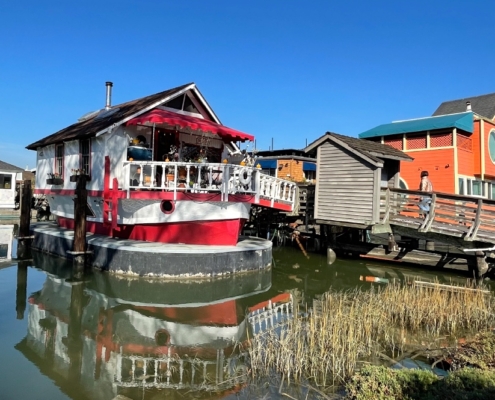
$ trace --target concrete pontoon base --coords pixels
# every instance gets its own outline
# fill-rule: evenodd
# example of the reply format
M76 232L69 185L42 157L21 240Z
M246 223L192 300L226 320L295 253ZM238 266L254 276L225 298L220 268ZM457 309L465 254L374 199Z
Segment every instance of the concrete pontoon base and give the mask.
M272 254L272 242L264 239L249 237L240 237L236 246L209 246L178 244L168 244L115 239L104 236L88 233L86 239L88 252L93 252L88 257L87 262L88 266L114 273L127 275L170 278L201 277L212 277L271 268ZM73 248L74 232L57 226L52 223L38 223L31 226L33 236L32 249L59 256L70 260L74 256L69 253Z

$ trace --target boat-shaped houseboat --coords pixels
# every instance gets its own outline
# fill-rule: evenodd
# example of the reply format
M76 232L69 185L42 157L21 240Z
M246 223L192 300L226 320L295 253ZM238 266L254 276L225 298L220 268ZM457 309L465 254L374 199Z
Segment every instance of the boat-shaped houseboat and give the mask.
M248 157L243 159L238 143L254 140L254 136L223 126L194 83L188 84L115 106L111 105L111 83L107 82L106 107L83 116L73 124L26 147L37 152L37 167L35 193L46 195L59 227L74 229L74 201L78 179L85 179L88 199L86 210L86 231L116 238L166 243L179 243L205 245L235 245L244 223L249 217L251 204L291 211L295 206L295 183L267 175Z

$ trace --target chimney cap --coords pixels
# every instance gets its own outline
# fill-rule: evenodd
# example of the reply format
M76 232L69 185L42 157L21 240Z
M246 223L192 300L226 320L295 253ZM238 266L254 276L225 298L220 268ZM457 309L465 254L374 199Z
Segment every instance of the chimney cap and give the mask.
M471 111L472 110L471 103L470 101L466 101L466 109L467 111Z

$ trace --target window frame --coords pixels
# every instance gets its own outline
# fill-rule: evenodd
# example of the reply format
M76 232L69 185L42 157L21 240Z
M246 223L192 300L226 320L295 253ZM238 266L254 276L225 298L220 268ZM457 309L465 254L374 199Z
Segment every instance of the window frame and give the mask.
M55 154L54 161L55 163L54 168L54 172L59 175L63 180L64 176L65 159L64 155L65 151L65 147L63 143L61 144L56 144L55 147Z
M92 144L91 139L83 139L85 140L80 140L79 145L79 168L83 171L85 175L91 176L91 150ZM84 151L87 150L87 152Z

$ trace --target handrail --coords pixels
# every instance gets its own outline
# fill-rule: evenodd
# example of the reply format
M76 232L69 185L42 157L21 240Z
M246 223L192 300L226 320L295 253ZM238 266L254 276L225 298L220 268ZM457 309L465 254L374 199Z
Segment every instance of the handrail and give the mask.
M437 192L428 193L416 190L410 190L395 188L382 188L381 195L382 201L380 205L383 215L381 222L401 225L416 226L419 232L425 233L432 231L438 232L448 235L460 237L467 241L483 240L495 243L495 200ZM427 213L421 213L419 206L424 198L430 198L429 209ZM417 222L420 217L419 226ZM411 221L417 220L415 224ZM424 214L424 218L420 215Z
M262 200L268 200L273 207L276 201L288 204L293 208L295 203L296 183L271 176L263 173L256 167L222 163L165 162L145 161L125 161L121 181L121 187L127 191L129 199L131 190L156 190L173 192L175 201L179 192L196 193L219 193L222 201L228 201L230 195L246 194L254 196L254 204L260 204ZM141 172L134 177L137 167L141 167Z

